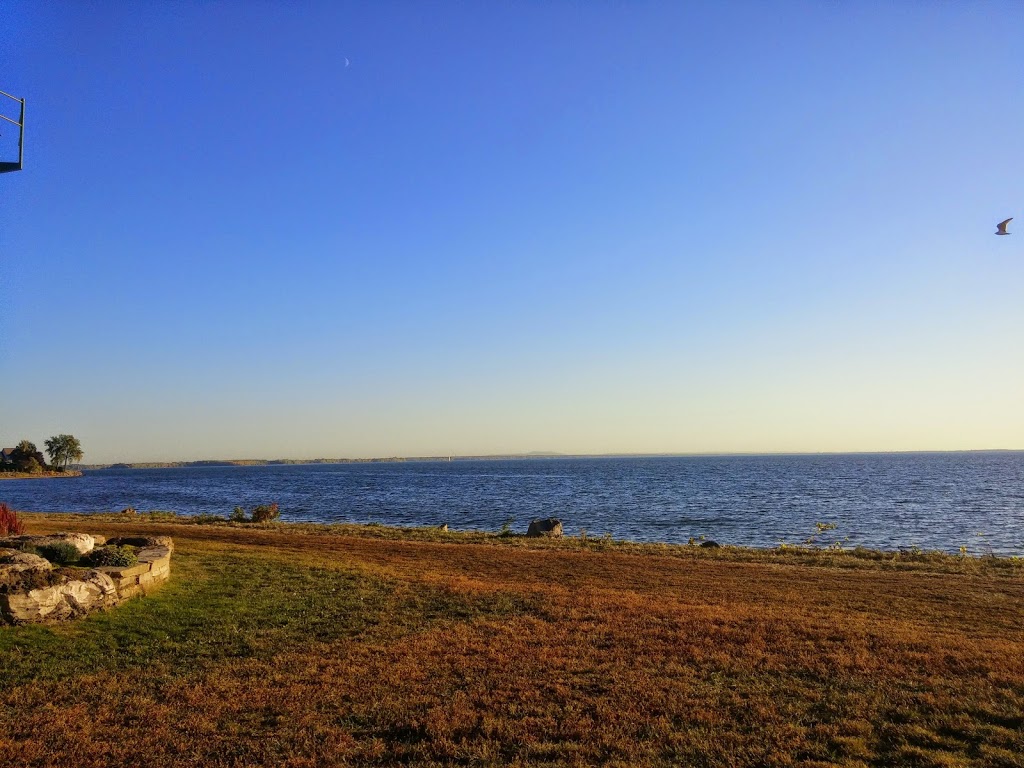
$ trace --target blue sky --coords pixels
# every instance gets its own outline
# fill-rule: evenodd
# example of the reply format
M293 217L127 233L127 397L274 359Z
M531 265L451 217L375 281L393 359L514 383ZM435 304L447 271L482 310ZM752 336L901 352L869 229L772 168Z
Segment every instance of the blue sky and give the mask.
M166 459L466 454L550 450L576 453L1024 448L1024 71L1021 4L745 3L170 3L14 4L0 6L0 89L27 98L26 169L0 177L0 298L2 302L0 443L70 432L82 439L87 461ZM1020 238L993 236L996 221L1018 215ZM0 128L0 147L9 152L13 134Z

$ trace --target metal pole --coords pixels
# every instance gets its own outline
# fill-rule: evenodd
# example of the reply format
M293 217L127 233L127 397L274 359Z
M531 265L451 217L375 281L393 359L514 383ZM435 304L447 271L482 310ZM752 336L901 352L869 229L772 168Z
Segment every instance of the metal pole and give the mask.
M0 162L0 173L23 170L23 151L25 119L25 99L12 96L0 90L0 94L20 103L20 115L18 123L12 119L2 115L0 117L9 122L19 126L19 157L17 162Z
M21 104L20 119L21 127L19 137L19 152L18 169L21 170L23 166L23 149L25 126L25 99L21 98Z

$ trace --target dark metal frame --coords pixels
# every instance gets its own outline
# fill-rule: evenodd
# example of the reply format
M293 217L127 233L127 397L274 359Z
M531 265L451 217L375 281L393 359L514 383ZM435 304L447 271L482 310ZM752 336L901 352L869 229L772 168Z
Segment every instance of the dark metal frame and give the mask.
M19 126L20 131L19 136L19 143L18 158L17 162L4 162L0 161L0 173L22 170L23 164L24 129L25 123L25 99L15 97L0 90L0 95L16 101L20 103L20 117L18 121L12 119L0 114L0 118L15 125Z

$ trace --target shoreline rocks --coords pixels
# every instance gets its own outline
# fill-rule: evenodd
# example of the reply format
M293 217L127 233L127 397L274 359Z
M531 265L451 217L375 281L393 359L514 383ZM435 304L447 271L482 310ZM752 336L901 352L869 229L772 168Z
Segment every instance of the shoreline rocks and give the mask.
M64 471L45 471L37 473L21 472L0 472L0 480L36 479L81 477L84 473L79 470L68 470Z
M556 518L548 518L544 519L535 519L530 522L526 536L529 537L540 537L542 536L555 538L563 536L563 529L561 521Z

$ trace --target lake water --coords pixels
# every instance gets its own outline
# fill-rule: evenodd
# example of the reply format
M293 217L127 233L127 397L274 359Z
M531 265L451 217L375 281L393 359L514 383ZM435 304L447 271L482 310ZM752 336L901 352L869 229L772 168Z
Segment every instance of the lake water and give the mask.
M38 511L116 511L128 506L139 509L227 515L233 507L278 502L285 521L380 523L403 526L448 524L453 529L497 530L507 521L520 533L534 517L559 516L569 535L585 528L589 535L659 542L683 542L702 535L722 543L762 546L801 542L813 532L817 522L838 524L827 540L889 549L912 546L953 551L966 544L973 553L1024 554L1024 452L982 452L974 453L875 454L493 460L151 469L115 469L92 471L77 479L7 480L0 482L0 499L16 509Z

